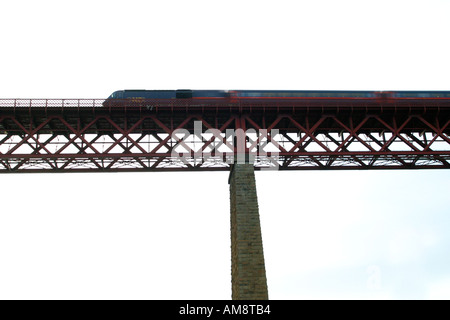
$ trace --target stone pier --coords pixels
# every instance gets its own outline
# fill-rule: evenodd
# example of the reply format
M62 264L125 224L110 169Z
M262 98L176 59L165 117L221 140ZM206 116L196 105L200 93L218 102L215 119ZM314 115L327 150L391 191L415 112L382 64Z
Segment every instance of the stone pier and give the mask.
M245 163L243 164L234 164L231 169L229 180L230 190L231 232L232 274L232 300L264 300L268 299L268 292L265 268L261 230L256 188L254 169L253 165Z

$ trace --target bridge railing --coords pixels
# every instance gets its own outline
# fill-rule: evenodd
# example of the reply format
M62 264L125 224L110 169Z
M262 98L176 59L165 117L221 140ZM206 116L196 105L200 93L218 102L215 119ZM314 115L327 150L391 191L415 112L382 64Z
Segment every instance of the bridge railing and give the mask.
M106 99L0 99L0 108L58 108L67 108L90 107L102 107L103 103Z
M63 109L84 108L108 108L110 109L121 108L155 110L164 109L174 109L195 108L200 109L207 108L211 109L218 108L249 109L280 108L284 109L300 107L305 108L328 108L359 109L400 108L408 107L413 109L417 108L428 107L450 108L450 99L395 99L387 100L355 98L286 98L269 99L253 98L232 98L168 99L147 99L133 98L131 99L0 99L0 108L15 108L19 109L28 108L46 108L50 109L57 108Z

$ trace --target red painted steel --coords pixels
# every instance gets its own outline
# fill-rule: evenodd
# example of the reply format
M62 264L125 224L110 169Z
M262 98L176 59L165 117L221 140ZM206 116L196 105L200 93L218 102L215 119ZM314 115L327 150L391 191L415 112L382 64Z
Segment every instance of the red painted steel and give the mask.
M119 171L164 171L227 170L240 154L251 154L256 169L271 168L283 170L356 169L409 169L450 167L450 99L393 99L387 100L357 99L233 99L130 100L116 101L104 108L102 99L0 99L0 172Z

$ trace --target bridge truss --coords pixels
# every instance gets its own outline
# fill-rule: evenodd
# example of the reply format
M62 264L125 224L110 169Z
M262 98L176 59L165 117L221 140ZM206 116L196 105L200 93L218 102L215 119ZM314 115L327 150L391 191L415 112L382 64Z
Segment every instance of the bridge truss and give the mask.
M256 169L303 170L346 169L395 169L450 168L450 99L404 99L392 100L336 99L249 99L245 100L201 99L119 101L106 107L102 106L103 100L83 99L2 99L0 103L0 173L22 172L161 171L229 170L230 165L242 154L248 154Z

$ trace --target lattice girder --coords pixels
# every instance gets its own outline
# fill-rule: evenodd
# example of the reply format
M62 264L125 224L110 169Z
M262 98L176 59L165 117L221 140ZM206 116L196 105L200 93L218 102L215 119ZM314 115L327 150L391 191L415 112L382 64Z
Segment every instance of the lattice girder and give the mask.
M39 107L30 102L31 107L0 108L0 172L99 171L219 170L229 170L229 166L242 154L250 155L257 169L302 170L329 169L381 169L450 168L450 105L444 103L403 105L367 105L358 104L314 106L306 103L296 106L279 105L217 106L197 108L184 105L179 108L169 107L150 110L143 108L103 108L96 101L95 106L65 107Z

